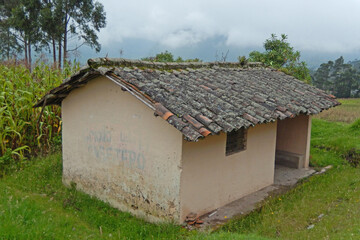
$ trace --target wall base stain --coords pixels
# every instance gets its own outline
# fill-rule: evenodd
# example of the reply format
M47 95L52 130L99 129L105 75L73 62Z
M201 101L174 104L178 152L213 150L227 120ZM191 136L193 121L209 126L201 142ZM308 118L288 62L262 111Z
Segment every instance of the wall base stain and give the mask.
M75 183L77 189L108 203L112 206L122 211L129 212L137 217L139 217L152 222L179 222L179 202L175 203L175 201L168 201L167 204L160 204L156 201L144 197L138 184L134 184L132 188L131 183L127 184L129 188L133 189L132 193L124 191L121 186L113 182L102 182L100 177L89 178L89 174L75 174L68 171L64 171L63 178L63 182L65 185L70 187L71 183Z

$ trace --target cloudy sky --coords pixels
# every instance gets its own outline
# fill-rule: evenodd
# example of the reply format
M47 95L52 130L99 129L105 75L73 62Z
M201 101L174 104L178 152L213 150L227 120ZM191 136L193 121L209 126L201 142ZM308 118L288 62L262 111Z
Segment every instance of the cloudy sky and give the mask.
M82 58L107 55L111 57L140 58L154 55L159 52L168 50L184 58L193 58L198 57L206 61L213 61L220 57L228 51L228 61L235 61L238 55L246 55L252 50L262 50L262 43L273 33L279 35L283 33L287 34L289 41L294 48L302 53L302 58L311 65L317 64L343 55L347 61L360 57L360 0L354 0L251 0L216 0L183 0L179 1L163 0L134 0L130 1L108 0L101 0L107 15L107 27L101 31L99 35L102 51L98 54L88 49L82 50Z

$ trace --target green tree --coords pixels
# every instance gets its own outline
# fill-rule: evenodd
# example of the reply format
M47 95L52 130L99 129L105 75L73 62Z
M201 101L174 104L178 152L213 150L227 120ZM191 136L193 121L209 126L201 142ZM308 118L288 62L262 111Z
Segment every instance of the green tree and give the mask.
M57 42L59 67L62 61L66 61L69 52L77 50L83 45L87 45L99 52L101 48L101 46L98 40L97 32L106 26L106 13L104 12L104 8L102 4L96 1L90 0L43 0L45 5L42 14L42 27L47 36L47 39L51 42L53 53L55 49L55 42ZM76 38L81 42L73 49L68 49L69 40L73 39ZM56 58L55 52L52 57Z
M330 80L330 74L332 70L334 64L332 61L328 61L328 63L325 63L321 64L319 68L317 69L312 78L312 81L313 85L321 89L328 91L330 91L330 89L332 84Z
M319 68L316 71L313 76L313 84L318 87L341 98L358 97L360 96L360 74L358 70L351 64L345 64L344 58L341 56L333 62L331 61L321 64Z
M63 20L62 24L63 29L62 33L63 43L63 57L65 62L67 57L68 52L76 50L81 46L85 44L91 47L91 48L95 48L96 52L99 52L101 48L96 32L99 32L102 27L103 29L106 25L106 15L102 4L98 2L93 2L93 0L58 0L59 4L63 11ZM83 41L82 43L71 50L67 49L68 43L69 34L73 36L78 36L78 39Z
M20 0L17 4L12 7L11 11L11 15L9 19L9 23L12 28L16 31L15 35L18 40L23 44L23 49L25 57L25 61L26 65L30 68L32 63L32 46L35 46L35 50L39 50L39 43L42 37L42 34L40 30L39 17L41 8L41 4L40 0Z
M344 64L343 68L340 74L337 75L335 79L334 86L334 93L337 97L342 98L347 98L351 97L351 91L356 81L356 71L348 64Z
M275 34L271 34L271 38L267 39L264 43L265 52L261 52L257 51L250 52L248 61L255 62L261 62L268 66L284 71L284 72L304 81L310 83L311 79L309 71L305 62L300 61L300 51L295 51L293 47L291 47L287 40L287 35L282 34L280 40Z
M159 53L154 57L150 57L142 58L143 61L147 61L162 62L175 62L174 57L172 53L166 50L167 51Z
M21 45L20 45L16 36L12 28L10 19L11 17L11 12L14 7L18 4L19 4L19 1L17 0L12 1L0 0L0 58L4 59L5 58L10 59L11 55L19 53L21 50Z
M193 59L185 59L185 60L180 57L180 56L175 59L173 54L170 52L166 50L164 51L166 52L162 52L155 55L155 57L150 57L142 58L141 60L145 61L162 62L201 62L201 60L197 58Z
M335 60L330 78L332 82L333 85L331 89L332 93L338 97L343 98L347 98L352 97L352 90L356 91L358 87L359 79L359 73L355 70L351 64L346 64L344 63L344 59L341 55L339 58Z
M56 45L61 46L62 42L62 36L61 38L62 30L61 25L58 23L61 23L62 19L62 13L61 8L56 8L55 3L55 2L50 0L44 2L43 7L40 14L40 20L41 28L44 33L44 37L43 42L48 48L52 50L53 59L54 65L56 65L57 59L56 53L57 51Z
M45 47L52 50L54 63L56 61L56 49L58 52L58 61L60 68L62 61L66 61L69 52L77 50L83 45L87 45L99 52L101 47L96 33L106 26L106 16L102 3L92 0L0 0L0 56L5 56L9 57L11 53L20 49L18 44L21 44L21 49L24 53L25 61L28 66L31 66L32 46L37 51L41 50ZM76 42L76 38L79 43L74 49L68 49L68 42Z

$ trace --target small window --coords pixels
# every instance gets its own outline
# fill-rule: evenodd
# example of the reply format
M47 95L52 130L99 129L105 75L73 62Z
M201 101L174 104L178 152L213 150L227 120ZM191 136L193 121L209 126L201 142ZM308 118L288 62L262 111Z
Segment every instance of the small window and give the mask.
M226 156L245 150L246 150L247 131L245 129L241 128L241 129L227 133L226 148Z

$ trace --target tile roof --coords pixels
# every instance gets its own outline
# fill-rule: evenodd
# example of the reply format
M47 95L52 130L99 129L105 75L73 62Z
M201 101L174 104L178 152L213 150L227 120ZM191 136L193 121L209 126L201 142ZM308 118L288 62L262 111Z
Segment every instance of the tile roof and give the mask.
M250 63L244 67L237 63L159 63L120 59L97 58L99 59L89 59L88 65L72 76L59 86L53 89L40 100L34 107L56 104L60 104L70 91L83 85L90 80L101 75L106 76L124 90L129 92L148 106L153 109L155 114L161 117L177 129L182 132L186 140L193 141L211 134L217 134L221 131L228 132L242 128L246 128L262 123L272 122L278 119L292 118L300 114L317 114L326 109L340 104L333 95L329 95L323 91L276 70L264 67L258 63Z

